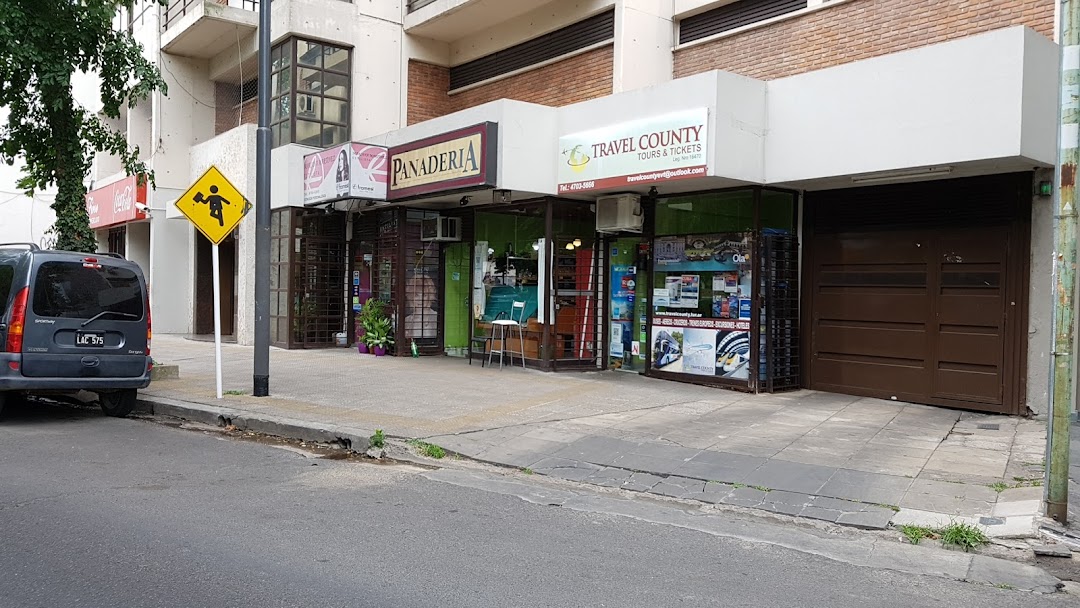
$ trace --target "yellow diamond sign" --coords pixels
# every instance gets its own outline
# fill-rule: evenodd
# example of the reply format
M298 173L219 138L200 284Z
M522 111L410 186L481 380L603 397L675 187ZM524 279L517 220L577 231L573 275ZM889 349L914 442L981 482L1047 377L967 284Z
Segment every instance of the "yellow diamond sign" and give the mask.
M213 244L220 244L236 227L252 206L247 200L225 177L215 166L211 166L174 204Z

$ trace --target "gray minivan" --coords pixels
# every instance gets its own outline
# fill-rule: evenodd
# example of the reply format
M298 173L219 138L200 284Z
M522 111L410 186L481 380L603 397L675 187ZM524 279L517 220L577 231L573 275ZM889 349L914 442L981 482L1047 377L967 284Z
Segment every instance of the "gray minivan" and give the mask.
M32 244L0 244L0 411L7 397L15 393L64 393L85 390L97 393L104 414L125 417L135 406L137 389L149 386L152 363L150 355L151 327L147 287L139 266L114 254L89 254L65 251L43 250Z

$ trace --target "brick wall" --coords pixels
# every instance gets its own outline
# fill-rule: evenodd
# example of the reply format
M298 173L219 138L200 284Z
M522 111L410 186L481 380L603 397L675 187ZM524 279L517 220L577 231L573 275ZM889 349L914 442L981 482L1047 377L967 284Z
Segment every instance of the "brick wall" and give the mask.
M257 124L258 118L258 102L256 97L243 102L242 106L238 106L240 99L240 88L236 85L224 83L215 83L215 135L219 135L232 129L242 124Z
M449 68L411 61L409 65L408 102L408 124L412 124L503 98L554 106L566 105L612 94L613 78L613 48L609 45L532 70L475 87L453 95L448 95Z
M1014 25L1026 25L1051 38L1054 30L1054 0L855 0L850 2L724 38L675 51L673 75L677 78L715 69L720 69L760 79L773 79L985 32Z
M450 102L447 92L449 85L449 68L411 60L408 65L407 118L407 124L413 124L450 113Z

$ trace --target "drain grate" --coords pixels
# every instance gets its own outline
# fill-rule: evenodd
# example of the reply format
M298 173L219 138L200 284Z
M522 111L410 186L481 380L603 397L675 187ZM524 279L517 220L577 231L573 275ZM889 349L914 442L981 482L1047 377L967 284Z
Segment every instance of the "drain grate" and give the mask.
M1000 424L981 423L983 424L977 424L977 428L983 430L1000 430Z

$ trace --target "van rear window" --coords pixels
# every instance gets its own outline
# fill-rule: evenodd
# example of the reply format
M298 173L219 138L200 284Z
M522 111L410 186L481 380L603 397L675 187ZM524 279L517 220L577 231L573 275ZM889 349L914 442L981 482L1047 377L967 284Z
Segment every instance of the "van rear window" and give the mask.
M0 264L0 316L6 310L9 299L14 277L14 266L6 264Z
M33 287L32 305L34 314L41 317L81 318L87 319L106 311L143 317L144 297L138 276L129 269L104 265L98 268L86 267L80 262L45 262L39 267Z

